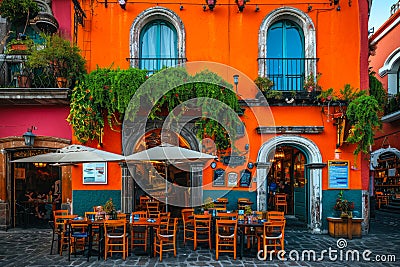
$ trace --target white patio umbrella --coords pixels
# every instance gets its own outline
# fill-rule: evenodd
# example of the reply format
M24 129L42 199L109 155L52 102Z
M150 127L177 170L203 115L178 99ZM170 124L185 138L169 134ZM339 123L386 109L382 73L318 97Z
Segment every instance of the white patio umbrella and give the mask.
M122 161L124 160L124 156L117 154L81 145L69 145L69 146L59 149L55 152L48 153L19 159L11 161L17 163L31 163L40 162L60 164L66 164L96 162Z
M216 159L216 156L211 155L193 150L188 149L166 143L164 143L159 146L154 147L125 157L127 162L163 162L165 165L165 197L166 211L168 211L168 180L168 165L172 164L183 163L187 163L200 161L205 162L212 159Z

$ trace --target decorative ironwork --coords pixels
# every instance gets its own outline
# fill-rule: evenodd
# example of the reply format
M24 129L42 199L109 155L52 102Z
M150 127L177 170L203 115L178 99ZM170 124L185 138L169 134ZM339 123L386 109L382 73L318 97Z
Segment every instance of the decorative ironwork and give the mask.
M272 88L273 90L286 91L302 91L305 89L303 87L305 79L312 71L312 66L314 66L318 60L317 58L258 58L259 63L265 66L264 71L261 75L270 79L274 84Z
M130 61L130 66L147 70L149 74L152 74L161 69L164 67L170 67L175 66L179 64L185 63L187 60L186 58L126 58L127 61Z
M78 25L81 25L83 28L84 26L84 18L86 18L86 14L85 13L81 7L78 1L79 0L72 0L72 1L74 5L74 31L73 35L74 43L77 44L78 29Z

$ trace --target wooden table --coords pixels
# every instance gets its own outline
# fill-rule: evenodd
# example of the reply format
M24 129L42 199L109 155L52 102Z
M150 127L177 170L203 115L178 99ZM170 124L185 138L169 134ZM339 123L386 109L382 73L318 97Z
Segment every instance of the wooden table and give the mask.
M250 223L246 221L244 222L238 222L238 228L241 230L239 231L240 237L240 258L241 260L244 254L244 246L245 232L245 228L247 227L262 228L264 224L263 222L252 222Z
M331 217L327 217L329 234L333 237L342 237L346 238L351 239L354 237L362 237L361 224L364 220L363 218L345 218Z
M148 218L141 218L138 220L134 220L130 223L131 227L137 226L141 226L148 227L149 229L149 238L150 240L148 248L148 253L149 257L153 258L154 242L154 227L159 226L160 222L159 218L154 220L156 221L152 222L148 221Z

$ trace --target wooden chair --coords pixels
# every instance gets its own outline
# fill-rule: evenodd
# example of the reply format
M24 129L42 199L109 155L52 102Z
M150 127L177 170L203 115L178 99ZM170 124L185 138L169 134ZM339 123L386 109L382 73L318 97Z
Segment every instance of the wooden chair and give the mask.
M100 226L98 225L92 225L92 229L93 243L98 243L100 239ZM96 216L97 212L85 212L85 213L84 217L88 220L92 221L93 222L96 218Z
M252 202L247 198L238 198L237 202L238 208L238 210L244 210L246 206L248 206L252 204Z
M270 222L265 222L263 226L263 233L260 238L258 242L258 251L263 250L264 254L264 255L268 255L268 253L269 247L277 252L280 250L284 250L284 239L285 221L272 221ZM263 246L261 249L261 245Z
M147 249L147 242L148 234L147 227L145 226L131 226L131 250L135 247L143 247L145 252ZM139 218L146 219L147 217L147 212L145 211L135 211L137 212L132 212L132 218Z
M148 214L148 218L152 218L157 219L160 211L159 210L159 202L157 201L149 201L147 202L146 203L146 209Z
M50 254L52 254L52 251L54 246L54 242L59 242L58 245L58 253L62 256L63 251L66 246L68 246L68 239L67 224L68 220L75 218L78 215L71 215L65 214L67 215L53 215L53 227L52 225L53 232L51 248L51 250ZM62 212L58 212L60 213L52 213L55 214L62 214Z
M282 206L285 213L287 213L287 195L285 194L276 194L275 197L275 206L277 211L279 211Z
M164 232L162 229L158 228L156 234L154 238L154 258L158 252L160 258L160 262L162 261L163 253L166 252L173 251L174 255L175 258L177 254L176 240L177 232L177 230L178 218L170 218L168 223L169 227L167 228L168 230Z
M127 214L123 213L118 213L117 216L117 220L127 220Z
M144 210L148 209L147 208L146 203L149 201L151 201L151 198L148 196L140 196L139 199L139 209Z
M184 245L186 245L186 240L190 240L194 241L194 209L182 209L181 213L182 215L183 226L184 232ZM193 218L188 218L191 217Z
M219 257L219 253L224 252L232 252L234 256L235 261L236 260L237 248L236 250L237 244L237 220L223 220L217 219L216 222L216 259L217 261Z
M378 208L379 209L380 209L382 204L384 205L388 205L389 203L389 201L388 196L384 195L383 192L376 191L375 194L377 200Z
M92 221L86 219L82 220L78 220L72 219L73 220L68 220L67 224L69 236L68 234L68 261L70 261L71 250L72 252L73 250L75 257L79 246L82 251L87 251L87 260L88 262L91 255L93 237L92 234Z
M216 215L218 219L229 220L237 220L238 216L238 213L236 212L229 212L231 213L225 212L217 212L217 215Z
M128 244L127 229L126 224L127 224L126 220L107 220L104 224L104 244L105 250L104 259L106 260L109 253L112 255L114 253L122 253L122 258L125 260L128 255Z
M194 218L194 250L196 250L198 242L208 242L209 247L210 249L212 248L211 237L211 214L205 215L196 215L195 213Z
M267 213L267 217L268 221L281 221L285 220L284 213L285 212L277 211L268 211Z
M224 210L226 210L227 202L228 204L228 199L226 198L217 198L216 202L214 202L214 207L216 208L220 208Z

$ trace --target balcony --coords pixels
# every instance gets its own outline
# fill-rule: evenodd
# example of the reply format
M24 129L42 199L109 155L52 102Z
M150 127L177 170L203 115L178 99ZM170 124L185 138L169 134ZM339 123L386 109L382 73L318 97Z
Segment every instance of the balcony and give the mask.
M56 77L54 75L54 71L50 66L47 68L33 71L25 66L26 59L26 55L20 55L0 54L0 105L69 105L69 95L70 89L58 86Z
M141 69L145 69L147 70L149 75L153 74L157 71L162 69L163 68L168 67L172 67L186 62L188 60L185 58L125 58L130 62L130 66L133 67Z
M315 58L258 58L260 69L260 76L264 77L268 77L274 84L271 90L284 91L290 91L299 92L304 91L303 85L305 80L310 73L316 74L316 62L319 60Z
M400 93L397 93L399 94L389 96L387 103L385 106L384 111L384 116L382 117L382 121L385 122L390 122L395 121L400 119Z

